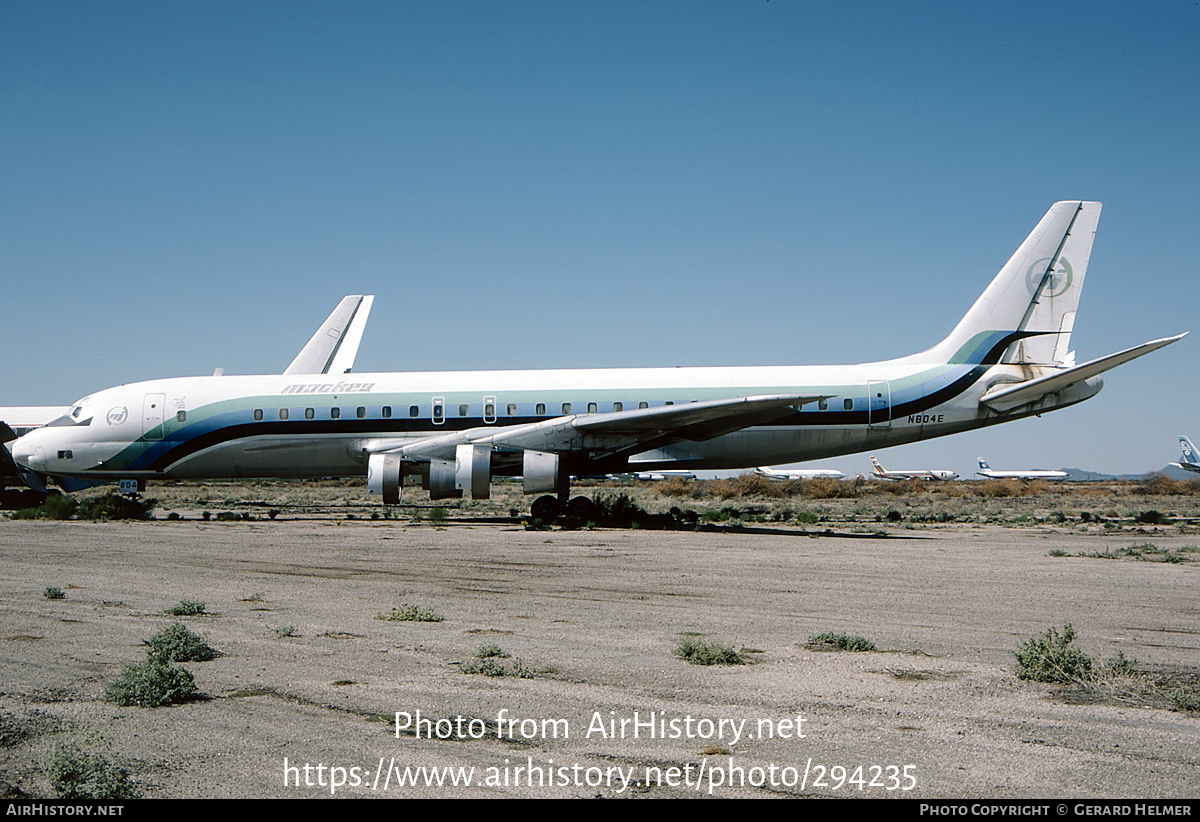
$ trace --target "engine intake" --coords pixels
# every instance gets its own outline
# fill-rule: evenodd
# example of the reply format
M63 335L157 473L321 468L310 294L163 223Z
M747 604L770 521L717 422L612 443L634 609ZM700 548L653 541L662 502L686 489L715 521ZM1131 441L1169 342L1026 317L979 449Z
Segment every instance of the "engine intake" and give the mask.
M370 454L368 462L368 493L381 496L383 503L387 505L399 504L400 499L403 475L402 466L402 461L399 457L388 454Z

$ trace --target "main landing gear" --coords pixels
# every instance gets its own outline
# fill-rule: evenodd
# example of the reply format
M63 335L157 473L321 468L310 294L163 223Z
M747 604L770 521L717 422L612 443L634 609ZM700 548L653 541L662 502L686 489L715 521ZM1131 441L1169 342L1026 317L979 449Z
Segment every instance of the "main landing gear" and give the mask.
M532 504L530 510L532 518L545 522L551 522L563 514L586 522L595 520L598 510L596 505L590 498L579 496L571 499L564 504L558 497L551 495L546 495L537 498Z

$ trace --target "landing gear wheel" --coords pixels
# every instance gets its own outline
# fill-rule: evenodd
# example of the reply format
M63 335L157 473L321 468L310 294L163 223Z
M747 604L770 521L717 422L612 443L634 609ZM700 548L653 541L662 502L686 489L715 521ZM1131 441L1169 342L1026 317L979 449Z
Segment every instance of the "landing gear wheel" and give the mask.
M595 521L598 509L591 499L582 496L578 496L570 500L566 505L565 512L567 516L574 517L584 522Z
M536 499L532 504L530 510L532 518L548 523L553 521L558 517L561 510L561 505L556 497L550 495L546 495Z

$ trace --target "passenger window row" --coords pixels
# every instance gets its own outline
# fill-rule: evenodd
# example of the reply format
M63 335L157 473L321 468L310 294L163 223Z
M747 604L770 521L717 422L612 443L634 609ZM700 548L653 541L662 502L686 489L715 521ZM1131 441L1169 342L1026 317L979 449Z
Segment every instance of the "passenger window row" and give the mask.
M486 421L494 422L497 415L497 406L492 400L483 404L483 414ZM444 403L436 403L431 406L432 419L438 423L444 421L446 409ZM509 403L504 406L506 416L514 417L519 415L519 406L515 403ZM307 407L301 411L304 420L313 420L317 418L317 408ZM462 403L457 406L458 417L464 418L469 416L471 407L470 403ZM274 411L280 421L290 420L292 409L279 408ZM573 413L574 404L570 402L563 402L557 410L564 416ZM549 416L546 403L537 403L534 408L534 416ZM343 409L337 406L328 408L328 419L341 419ZM393 417L393 406L381 406L378 417L385 419ZM414 419L419 418L421 414L421 406L412 404L408 409L408 417ZM359 419L368 419L368 408L363 406L357 406L354 411L355 417ZM253 411L253 421L263 421L267 415L267 410L259 408ZM589 414L600 413L600 404L596 402L588 402L586 407ZM611 411L620 412L624 410L624 404L618 400L611 404ZM178 411L176 420L181 423L186 421L186 411ZM648 401L640 401L636 407L640 409L650 408ZM669 406L674 405L674 401L664 401L664 405Z

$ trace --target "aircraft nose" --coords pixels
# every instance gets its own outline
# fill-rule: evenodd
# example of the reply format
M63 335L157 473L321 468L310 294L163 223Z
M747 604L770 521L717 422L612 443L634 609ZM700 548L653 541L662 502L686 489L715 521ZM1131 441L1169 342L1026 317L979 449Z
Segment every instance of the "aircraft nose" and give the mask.
M28 469L38 471L45 469L45 448L36 444L27 436L18 439L12 443L11 450L12 457L17 464Z

